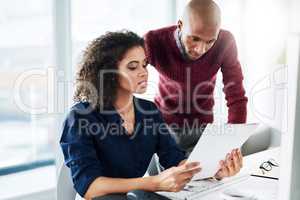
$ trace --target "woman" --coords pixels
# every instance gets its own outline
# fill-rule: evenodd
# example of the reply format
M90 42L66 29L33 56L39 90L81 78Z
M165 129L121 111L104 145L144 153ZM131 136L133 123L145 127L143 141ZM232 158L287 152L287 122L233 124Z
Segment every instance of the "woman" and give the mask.
M94 40L85 51L77 76L75 93L74 98L77 102L71 109L65 121L62 136L60 142L66 165L70 168L75 190L83 197L88 200L94 197L117 193L125 193L131 190L160 191L179 191L190 181L194 174L199 173L201 169L198 162L186 163L184 152L179 148L169 133L159 111L154 103L134 97L132 93L142 93L146 92L148 73L143 39L128 30L121 32L110 32ZM158 175L149 177L143 177L154 153L158 155L160 164L166 169ZM218 178L234 175L237 171L228 166L234 166L235 162L227 164L228 160L237 160L237 156L229 155L226 164L222 161L220 170L217 174Z

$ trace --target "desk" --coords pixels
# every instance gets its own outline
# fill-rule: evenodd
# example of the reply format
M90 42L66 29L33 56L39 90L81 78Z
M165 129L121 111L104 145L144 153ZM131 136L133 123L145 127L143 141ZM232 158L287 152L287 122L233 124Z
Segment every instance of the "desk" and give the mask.
M260 200L271 200L276 199L277 195L278 187L278 180L251 176L246 180L238 183L224 188L198 198L200 200L221 200L220 193L227 189L232 188L247 192L254 194ZM274 148L269 150L268 150L257 153L244 157L244 166L239 174L250 174L258 170L261 163L272 158L279 161L280 155L280 148ZM125 200L126 196L119 195L113 196L115 195L109 196L96 198L93 200Z
M280 147L276 147L276 148L269 149L261 152L249 155L244 157L244 166L241 171L243 174L243 172L247 173L252 173L256 171L259 167L263 161L266 161L272 158L276 160L279 164L280 158Z

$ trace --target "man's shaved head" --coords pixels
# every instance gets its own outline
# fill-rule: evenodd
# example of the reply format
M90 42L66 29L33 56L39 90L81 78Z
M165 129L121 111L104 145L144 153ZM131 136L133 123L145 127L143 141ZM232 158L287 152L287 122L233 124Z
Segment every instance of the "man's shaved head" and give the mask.
M181 40L184 46L186 53L190 59L195 60L199 58L212 47L215 41L217 40L220 29L221 19L221 13L220 9L216 3L212 0L192 0L185 6L182 18L178 22L178 27L181 34Z
M221 13L220 9L216 3L212 0L191 0L186 6L184 10L184 14L186 17L189 16L187 19L189 19L194 16L200 18L203 25L206 26L216 26L220 25L221 19Z

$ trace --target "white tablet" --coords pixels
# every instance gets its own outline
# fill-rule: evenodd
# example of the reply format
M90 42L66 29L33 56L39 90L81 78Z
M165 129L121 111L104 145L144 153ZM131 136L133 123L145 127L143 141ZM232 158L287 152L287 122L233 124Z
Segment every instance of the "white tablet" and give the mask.
M219 168L219 161L225 159L227 153L230 153L233 149L240 148L243 144L255 131L259 124L208 124L203 133L201 137L188 158L188 162L196 161L199 162L202 169L200 172L193 177L193 180L206 178L213 177L216 173Z

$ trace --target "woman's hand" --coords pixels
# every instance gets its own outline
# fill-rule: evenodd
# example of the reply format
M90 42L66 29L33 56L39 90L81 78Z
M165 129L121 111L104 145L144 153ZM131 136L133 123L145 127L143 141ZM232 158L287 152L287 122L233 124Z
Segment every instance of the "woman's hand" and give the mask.
M187 161L187 159L185 159L181 161L178 165L179 166L180 166L186 163Z
M243 165L243 157L240 150L239 149L235 149L231 151L233 152L227 154L225 161L221 160L220 163L220 168L216 174L215 173L215 178L220 180L221 179L227 177L233 176L237 174L239 172Z
M183 189L185 186L192 178L195 174L200 172L201 170L200 164L197 162L191 162L189 163L183 163L177 167L173 167L166 170L154 177L154 181L156 186L155 191L160 191L177 192Z

